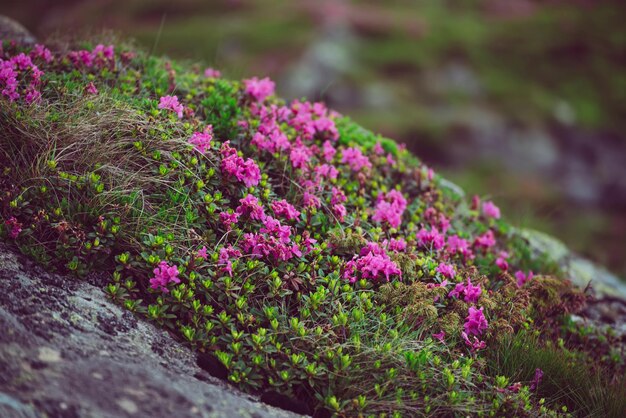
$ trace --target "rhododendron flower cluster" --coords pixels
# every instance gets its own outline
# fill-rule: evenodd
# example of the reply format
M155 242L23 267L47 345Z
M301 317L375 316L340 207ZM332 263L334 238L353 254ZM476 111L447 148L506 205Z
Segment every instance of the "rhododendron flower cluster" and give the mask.
M475 335L480 336L488 327L488 323L483 313L483 308L477 309L474 307L470 307L468 311L468 316L466 317L466 321L464 325L464 330L466 334L471 335Z
M379 196L374 215L372 219L378 222L387 222L392 228L397 228L401 225L402 216L407 206L407 202L402 193L396 190L392 190L383 196Z
M430 248L430 247L435 250L439 250L443 248L445 241L444 236L438 232L436 228L429 230L423 228L417 233L416 237L420 246Z
M498 255L498 257L495 262L499 269L503 271L507 271L509 266L507 260L509 256L508 252L504 251L501 251Z
M177 284L180 283L179 272L177 266L171 266L165 261L161 261L158 266L153 272L155 276L149 280L152 288L156 290L160 290L165 293L169 292L167 286L169 283L173 283Z
M482 205L482 210L484 215L489 218L498 219L500 218L500 210L493 202L489 201L485 201Z
M361 250L360 256L356 256L350 261L346 263L343 277L353 283L360 278L378 281L390 281L392 276L402 277L402 272L379 245L375 243L370 243Z
M485 233L475 238L474 244L476 247L484 249L488 249L492 247L496 244L495 236L492 230L490 230Z
M462 283L458 283L453 290L449 293L448 297L455 297L459 298L462 292L464 296L464 300L469 303L473 303L477 302L480 297L482 293L482 288L479 286L473 286L469 278L467 280L467 285Z
M5 221L5 225L7 226L8 230L8 234L10 238L15 239L17 238L22 230L22 224L18 222L18 220L14 217L10 217L9 219Z
M267 77L261 79L254 77L250 79L244 80L245 89L245 93L252 97L255 101L262 102L266 98L274 93L275 83Z
M448 252L453 255L460 254L464 260L470 260L474 258L474 254L470 248L470 245L468 241L455 235L450 235L447 240L447 244Z
M522 271L516 271L515 274L516 280L517 278L517 283L518 287L521 287L525 285L525 284L533 279L534 275L532 271L529 271L527 274Z
M272 209L277 216L281 216L288 220L292 220L297 218L300 216L300 212L295 209L294 206L287 202L287 201L283 199L272 202Z
M234 177L239 181L244 183L248 187L254 186L258 184L261 178L260 170L255 161L250 158L246 160L238 156L237 151L229 145L230 141L226 141L222 146L220 151L222 158L220 168L223 173Z
M256 197L248 193L245 197L239 200L240 204L236 209L237 216L249 216L253 220L264 220L266 216L265 215L264 208Z
M114 66L115 58L114 49L113 45L106 46L102 44L98 44L92 51L83 50L73 51L69 52L67 56L72 63L77 68L83 67L99 69L106 68L111 68Z
M357 172L364 168L368 169L372 167L370 160L363 154L359 148L346 148L342 153L342 158L341 163L348 164L353 171Z
M227 272L232 278L233 275L233 266L231 258L237 258L241 257L241 252L238 250L232 247L232 245L227 245L229 246L221 248L219 254L218 265L222 266L223 271Z
M161 97L158 105L158 109L170 110L177 114L178 118L182 120L184 110L184 106L180 103L177 96L172 96L169 95Z
M193 145L195 150L204 155L210 148L211 141L213 137L212 125L208 125L203 132L194 132L192 136L188 142Z
M38 66L33 63L31 57L23 53L18 54L5 60L0 57L0 86L3 96L8 98L11 102L15 101L24 95L24 101L28 104L38 101L42 95L39 89L43 72L39 70Z
M455 270L453 266L449 264L444 263L440 263L436 270L438 272L443 276L448 278L450 279L454 278L455 274Z
M221 76L221 72L218 70L209 67L207 68L206 68L204 72L204 76L208 78L220 78Z

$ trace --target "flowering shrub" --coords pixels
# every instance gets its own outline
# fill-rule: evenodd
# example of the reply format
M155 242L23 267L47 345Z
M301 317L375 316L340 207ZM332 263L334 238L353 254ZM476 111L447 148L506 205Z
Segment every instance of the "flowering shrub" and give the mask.
M221 363L230 382L250 391L278 393L301 402L310 413L354 416L401 414L453 415L462 410L482 415L559 415L558 395L541 402L542 377L527 377L509 386L509 377L489 367L505 336L531 329L546 336L542 344L551 344L566 314L581 308L585 296L550 275L561 273L553 266L534 257L510 231L493 202L465 204L463 198L441 187L438 176L399 145L370 133L321 103L287 102L274 97L274 83L267 78L229 81L213 68L202 72L116 46L97 45L92 48L54 51L40 45L22 49L8 44L0 53L0 110L4 128L0 136L1 234L49 267L82 275L98 269L111 275L105 292L128 309L176 332L180 339Z

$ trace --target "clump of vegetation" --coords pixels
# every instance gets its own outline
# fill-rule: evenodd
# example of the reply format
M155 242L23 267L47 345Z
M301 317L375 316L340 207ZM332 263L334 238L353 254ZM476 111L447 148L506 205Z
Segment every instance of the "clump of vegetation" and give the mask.
M164 327L218 365L219 373L244 390L299 402L301 410L319 416L422 416L478 415L555 416L594 411L608 414L624 406L617 394L624 382L610 382L606 369L623 370L622 353L608 362L595 362L590 352L559 344L552 333L532 341L538 352L526 362L502 357L521 332L539 334L563 326L563 332L573 332L565 318L584 304L585 295L553 276L559 270L530 256L518 239L512 239L496 205L475 197L470 204L439 186L439 177L399 145L370 133L320 103L285 102L273 96L274 84L270 79L225 80L214 69L200 70L129 49L124 45L21 47L5 42L0 57L0 119L0 168L2 236L50 268L83 276L94 271L110 273L107 295L128 309ZM567 397L545 381L567 382L569 369L545 360L564 353L574 355L602 388L563 387Z

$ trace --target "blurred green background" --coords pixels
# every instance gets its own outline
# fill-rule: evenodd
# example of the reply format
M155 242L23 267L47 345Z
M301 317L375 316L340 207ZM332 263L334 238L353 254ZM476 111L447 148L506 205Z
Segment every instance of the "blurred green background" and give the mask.
M421 158L469 192L493 198L513 223L543 230L564 240L571 248L603 264L626 278L626 0L384 0L335 1L291 0L260 1L246 0L116 0L70 1L19 0L0 3L0 13L14 17L38 35L96 32L106 28L136 39L141 46L158 54L204 62L231 78L268 75L277 81L278 93L288 98L306 97L323 101L370 129L407 144Z

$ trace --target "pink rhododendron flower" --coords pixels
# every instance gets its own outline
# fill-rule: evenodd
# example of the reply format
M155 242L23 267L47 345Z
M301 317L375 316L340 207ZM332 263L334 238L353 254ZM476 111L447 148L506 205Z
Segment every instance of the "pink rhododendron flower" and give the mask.
M396 275L401 279L402 273L398 267L378 245L369 245L361 251L361 255L346 263L344 270L343 277L353 283L358 280L359 273L361 278L379 281L384 279L387 283L392 275Z
M377 222L386 222L393 228L398 228L400 225L402 216L407 206L407 202L402 193L396 190L393 190L384 195L379 196L374 215L371 219Z
M237 155L237 151L229 145L231 141L226 141L222 146L220 151L222 158L220 168L223 174L234 176L239 181L244 183L247 187L256 186L259 182L261 178L260 170L256 163L251 159L249 158L245 160Z
M500 218L500 209L491 201L485 201L482 205L482 210L484 215L489 218L498 219Z
M501 251L498 256L498 257L495 262L499 269L503 271L507 271L508 269L508 264L507 259L510 255L505 251Z
M156 290L160 290L165 293L168 293L167 285L170 283L180 283L180 279L178 278L179 272L177 266L171 266L165 261L161 261L158 266L153 272L154 273L154 277L150 279L151 288Z
M294 206L287 202L286 200L282 199L283 200L274 201L271 205L274 212L277 216L282 216L288 220L292 220L297 218L300 216L300 212L296 210Z
M231 258L236 258L241 257L241 252L230 245L226 247L221 248L219 254L218 265L232 277L233 276L232 263Z
M316 181L319 182L322 178L326 178L332 180L337 178L339 172L333 165L325 164L315 166L314 171L316 175Z
M265 234L272 235L277 238L284 243L289 243L291 240L290 236L291 234L291 227L282 225L278 220L267 215L263 220L263 225L260 229L260 232Z
M382 155L384 154L384 150L381 143L379 142L377 142L374 147L373 150L376 155Z
M297 143L292 146L290 154L290 160L294 168L306 169L311 158L313 153L310 148L303 144L298 140L295 142Z
M315 195L307 191L305 191L303 195L303 204L305 207L316 208L320 208L321 206L321 202L319 198Z
M209 148L210 150L210 144L213 137L212 125L208 125L203 132L194 132L192 136L188 142L193 145L195 150L204 155Z
M469 338L466 332L462 332L461 335L466 345L470 347L471 351L475 351L486 348L486 342L484 341L479 340L476 336L473 336L474 341L472 343Z
M474 255L469 247L469 242L466 240L456 235L450 235L447 240L448 252L453 255L457 254L461 254L464 259L473 259Z
M329 142L328 140L323 143L322 148L323 157L325 161L330 162L332 161L336 153L336 150L330 141Z
M438 272L445 277L450 278L448 279L453 279L455 275L455 270L453 266L449 264L444 263L440 263L437 268L436 271Z
M260 79L255 77L243 81L245 86L245 93L255 99L256 101L261 102L267 97L273 94L275 87L275 83L267 77Z
M220 216L220 220L229 232L232 228L232 225L238 223L239 213L234 212L236 213L221 212L219 216Z
M542 380L544 374L541 368L536 368L534 376L529 388L533 391L537 389Z
M481 248L487 249L495 245L496 243L495 236L492 230L490 230L485 233L479 236L475 239L474 244L476 247Z
M332 205L343 203L347 200L347 198L344 193L341 189L336 187L332 187L332 191L331 204Z
M461 294L462 293L463 293L465 289L465 285L462 283L457 283L455 287L452 291L449 292L448 297L454 297L459 298Z
M172 96L168 95L160 98L160 101L158 105L158 109L170 110L177 114L178 118L182 120L184 108L182 104L180 104L177 96Z
M254 220L263 220L266 216L264 212L264 208L255 196L248 194L243 198L239 200L240 204L236 209L236 213L240 216L248 216Z
M256 258L264 258L270 261L287 261L295 256L298 257L302 254L300 250L296 244L286 243L274 236L263 234L256 234L246 233L243 237L241 244L242 249L249 255Z
M89 94L96 95L98 94L98 90L96 87L93 82L89 82L85 88L85 91Z
M468 311L468 316L466 317L466 321L464 325L464 331L469 335L475 335L480 336L488 327L488 323L483 313L483 308L477 309L474 307L470 307Z
M208 258L207 250L206 246L204 246L196 252L196 257L205 260Z
M430 231L423 228L416 235L419 245L423 247L431 247L435 250L440 250L444 245L444 236L440 234L436 228L434 228Z
M467 284L464 289L463 291L464 295L464 300L469 303L473 303L477 302L480 297L482 293L482 289L479 285L477 286L472 285L472 284L469 278L467 280Z
M369 169L372 167L371 163L367 157L363 155L360 149L352 147L354 148L347 148L342 151L342 158L341 162L349 165L351 169L355 172L359 171L363 168Z
M334 204L336 205L332 205L332 211L339 221L339 222L343 222L345 217L347 214L347 210L343 204Z
M525 273L521 271L516 271L515 276L517 280L517 285L518 287L522 287L534 277L533 271L529 271L527 275Z
M208 78L220 78L221 76L221 72L218 70L209 67L207 68L206 68L204 72L204 76Z
M7 226L8 230L9 237L12 239L16 239L19 235L22 230L22 224L18 222L18 220L14 217L10 217L9 219L5 221L5 225Z
M53 59L53 57L51 51L43 45L39 44L36 44L30 54L32 58L37 58L41 59L47 63L50 63Z
M432 336L441 342L444 342L445 337L445 333L446 332L442 331L439 333L432 334Z
M388 248L390 251L401 252L405 251L407 247L407 245L406 241L402 238L397 238L399 239L391 239L388 244Z

